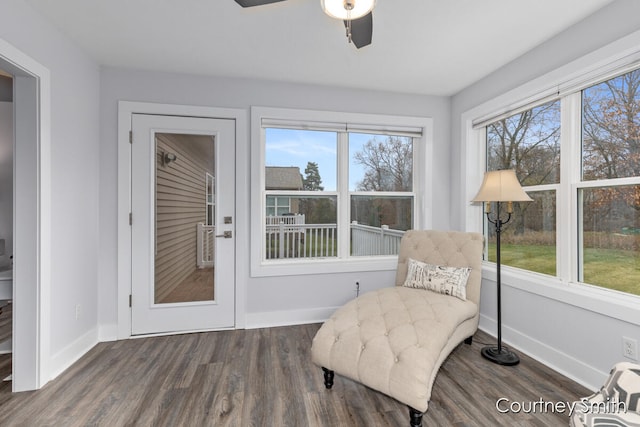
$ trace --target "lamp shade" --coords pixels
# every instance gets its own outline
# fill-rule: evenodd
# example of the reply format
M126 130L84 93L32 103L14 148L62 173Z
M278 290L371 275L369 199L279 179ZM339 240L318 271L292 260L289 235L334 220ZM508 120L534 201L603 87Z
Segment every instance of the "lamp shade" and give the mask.
M371 12L375 5L375 0L321 0L321 6L324 12L331 17L343 20L351 19L352 20L359 18Z
M483 182L477 194L472 200L472 202L510 202L533 201L522 188L517 178L514 170L498 170L486 172L484 176Z

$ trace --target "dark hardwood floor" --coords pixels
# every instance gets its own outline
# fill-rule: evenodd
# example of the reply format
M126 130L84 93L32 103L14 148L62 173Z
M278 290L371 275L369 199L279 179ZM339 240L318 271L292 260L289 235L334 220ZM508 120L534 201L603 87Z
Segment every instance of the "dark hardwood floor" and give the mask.
M383 395L337 375L332 391L324 389L322 371L310 362L310 344L319 324L265 329L228 331L137 339L99 344L60 376L38 391L12 394L7 382L0 387L0 426L257 426L408 426L408 411L405 406ZM471 346L461 344L444 363L434 385L430 407L423 419L423 426L567 426L568 414L498 413L495 400L504 397L516 402L543 401L573 401L589 394L588 390L524 355L520 364L514 367L503 367L486 362L480 355L481 342L492 343L493 339L479 331ZM4 375L7 365L4 359L0 361L0 375Z

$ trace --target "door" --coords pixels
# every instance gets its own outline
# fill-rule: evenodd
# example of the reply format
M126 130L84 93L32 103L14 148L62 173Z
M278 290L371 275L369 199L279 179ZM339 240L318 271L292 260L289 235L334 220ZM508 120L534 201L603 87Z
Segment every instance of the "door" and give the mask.
M132 125L131 203L132 259L132 335L202 330L233 327L235 314L235 239L234 220L235 198L235 121L205 118L132 114Z

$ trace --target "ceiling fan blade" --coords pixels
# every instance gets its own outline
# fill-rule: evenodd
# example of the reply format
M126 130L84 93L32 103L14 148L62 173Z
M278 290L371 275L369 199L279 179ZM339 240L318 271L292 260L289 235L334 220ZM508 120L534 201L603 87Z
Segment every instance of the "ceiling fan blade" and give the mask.
M264 5L279 2L285 0L235 0L239 5L246 8L247 7L251 7Z
M352 41L358 49L365 46L371 44L372 40L372 33L373 29L372 18L372 11L366 15L360 18L351 21L351 27ZM345 20L345 26L347 26L347 22Z

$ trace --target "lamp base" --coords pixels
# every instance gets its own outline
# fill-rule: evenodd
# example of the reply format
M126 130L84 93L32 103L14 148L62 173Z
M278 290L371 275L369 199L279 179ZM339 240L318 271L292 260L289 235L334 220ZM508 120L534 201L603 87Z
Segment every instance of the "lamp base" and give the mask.
M502 348L501 351L498 351L498 347L492 346L486 346L481 349L481 353L483 357L495 363L506 366L510 366L517 365L520 361L519 357L513 352Z

